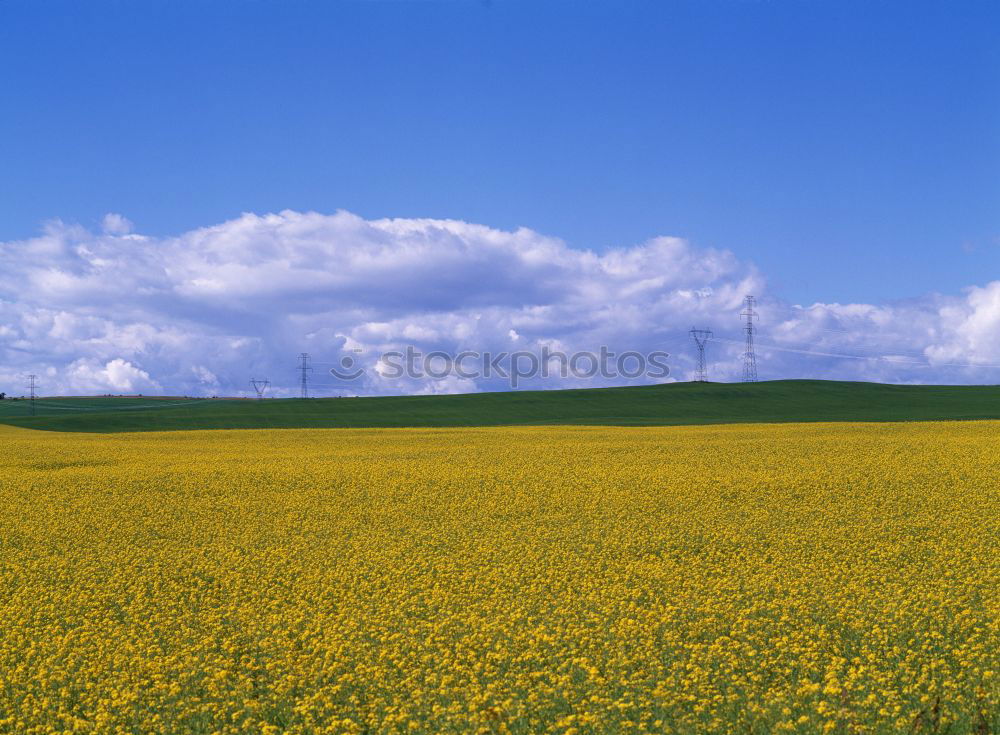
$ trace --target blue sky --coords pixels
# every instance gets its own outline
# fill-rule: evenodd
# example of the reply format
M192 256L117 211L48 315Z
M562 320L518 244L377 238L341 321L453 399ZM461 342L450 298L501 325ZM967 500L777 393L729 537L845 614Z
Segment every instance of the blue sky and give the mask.
M858 303L905 313L912 299L947 322L936 294L960 300L983 334L991 324L963 289L990 287L1000 275L1000 5L994 2L865 2L712 0L641 2L415 0L59 2L0 0L0 244L7 242L8 270L29 269L28 252L78 251L81 242L110 235L181 241L198 228L238 221L242 213L347 211L370 223L384 218L452 219L508 232L523 227L601 256L664 236L682 238L693 252L722 253L742 264L730 271L737 282L757 272L763 297L783 306ZM992 347L942 347L936 326L906 348L925 358L940 347L944 360L993 361ZM42 275L34 309L71 308L51 277ZM368 315L339 328L341 337L391 315ZM134 365L156 363L148 345L120 358ZM85 300L72 307L96 319L116 319ZM31 336L8 317L8 346ZM103 221L110 211L135 223L121 228ZM242 316L226 326L234 335L256 317ZM14 284L0 299L27 303ZM45 268L81 274L80 268L60 261ZM92 358L105 367L117 353L110 349ZM147 304L130 324L150 324ZM201 307L174 304L178 318ZM37 359L54 370L58 361L47 352ZM266 250L275 243L252 241L245 248ZM687 311L670 328L689 328Z
M0 239L28 237L51 217L93 225L108 211L122 212L148 234L171 235L253 211L346 209L366 217L434 217L462 219L507 229L523 225L596 251L661 235L683 236L697 245L730 249L767 271L775 292L793 301L880 301L975 284L1000 262L1000 8L992 2L563 2L365 1L347 2L17 2L0 3L0 75L6 101L0 120Z

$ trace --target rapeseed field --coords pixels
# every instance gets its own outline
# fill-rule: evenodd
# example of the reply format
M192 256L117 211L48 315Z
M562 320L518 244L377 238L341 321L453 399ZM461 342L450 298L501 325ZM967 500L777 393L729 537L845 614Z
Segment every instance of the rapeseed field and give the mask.
M989 733L1000 723L1000 422L623 428L227 431L116 435L56 434L0 427L0 733L297 733Z

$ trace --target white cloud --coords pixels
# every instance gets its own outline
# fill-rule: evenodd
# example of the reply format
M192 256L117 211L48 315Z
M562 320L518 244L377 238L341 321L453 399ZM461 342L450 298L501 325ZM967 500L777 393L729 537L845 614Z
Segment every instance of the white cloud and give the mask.
M219 386L219 381L217 376L204 366L200 365L195 365L190 368L200 384L211 386Z
M23 372L45 375L44 393L166 391L199 394L246 392L249 376L270 377L275 396L297 393L296 355L304 350L314 355L314 388L319 395L486 390L504 387L504 381L450 377L439 381L391 379L373 368L379 354L411 344L422 350L551 350L668 350L674 379L691 377L692 352L687 331L693 325L712 328L718 339L708 347L713 380L739 379L742 336L738 316L745 293L760 297L759 371L762 378L811 377L933 382L1000 382L1000 343L1000 281L973 287L956 296L933 295L895 304L815 304L804 308L768 298L764 276L730 252L696 248L678 238L664 237L598 255L526 229L509 232L455 220L399 219L369 221L345 212L328 215L288 211L260 216L251 215L161 240L139 235L122 215L106 215L100 234L54 221L36 239L0 242L0 390L18 393ZM360 380L344 384L328 372L347 356L369 370ZM568 379L560 385L596 385L629 381ZM523 383L556 388L552 380Z
M102 220L102 228L105 233L112 235L127 235L133 230L133 223L122 215L114 213L107 213Z
M84 359L76 360L66 368L66 381L80 390L90 392L132 393L137 392L159 392L163 388L145 372L127 361L118 358L101 365L93 360Z
M941 336L940 342L930 345L926 352L933 363L940 364L966 361L977 362L997 362L996 358L1000 353L1000 281L995 281L983 287L972 287L966 290L966 299L943 304L938 311L939 320L955 327Z
M423 386L414 392L418 395L430 395L461 394L478 392L478 387L474 381L457 377L458 376L450 375L444 378L436 379L429 379L423 382Z

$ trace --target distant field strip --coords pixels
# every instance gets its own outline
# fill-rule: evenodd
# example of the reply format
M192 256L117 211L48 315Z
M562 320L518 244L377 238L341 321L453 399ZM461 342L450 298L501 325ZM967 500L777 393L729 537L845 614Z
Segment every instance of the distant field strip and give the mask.
M0 426L0 733L40 733L485 733L989 733L1000 721L1000 421L955 423L793 424L623 428L575 427L239 431L67 435Z
M576 390L518 391L456 395L263 400L202 399L176 400L142 397L47 398L36 403L34 417L26 400L0 400L0 423L45 430L101 433L206 429L336 428L582 425L601 426L639 426L767 422L961 420L1000 419L1000 386L911 386L829 381L788 380L741 384L685 383Z
M91 413L125 411L160 410L172 407L185 407L217 402L222 399L196 399L184 401L171 401L159 399L146 399L141 403L103 403L98 399L86 398L88 399L64 399L59 401L47 400L35 400L35 411L42 414L54 411L62 411L80 413ZM23 412L30 411L30 402L21 400L19 407Z

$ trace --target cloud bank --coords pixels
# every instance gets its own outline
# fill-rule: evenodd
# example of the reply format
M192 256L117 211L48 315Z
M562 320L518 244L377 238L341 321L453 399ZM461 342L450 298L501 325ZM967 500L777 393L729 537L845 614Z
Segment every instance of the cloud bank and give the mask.
M636 246L595 254L524 228L511 232L454 220L410 219L366 220L345 211L330 215L285 211L261 216L252 214L169 238L143 237L121 214L106 215L100 232L54 222L34 239L0 242L0 391L23 394L26 373L37 373L43 394L113 393L235 395L251 393L250 376L269 377L275 395L297 395L296 354L307 351L314 357L313 390L318 395L466 392L506 388L504 381L459 378L389 379L376 368L378 355L410 345L422 351L599 350L669 351L672 379L691 379L694 354L686 331L693 326L712 328L717 338L709 344L710 380L739 380L743 348L739 313L744 294L756 294L759 302L758 360L760 379L806 377L905 382L1000 383L1000 280L967 288L962 294L924 296L896 304L788 304L769 297L765 276L730 252L696 248L679 238L659 237ZM649 379L548 379L527 380L525 387L555 388L645 382ZM347 357L358 361L367 373L354 382L339 381L327 371Z

